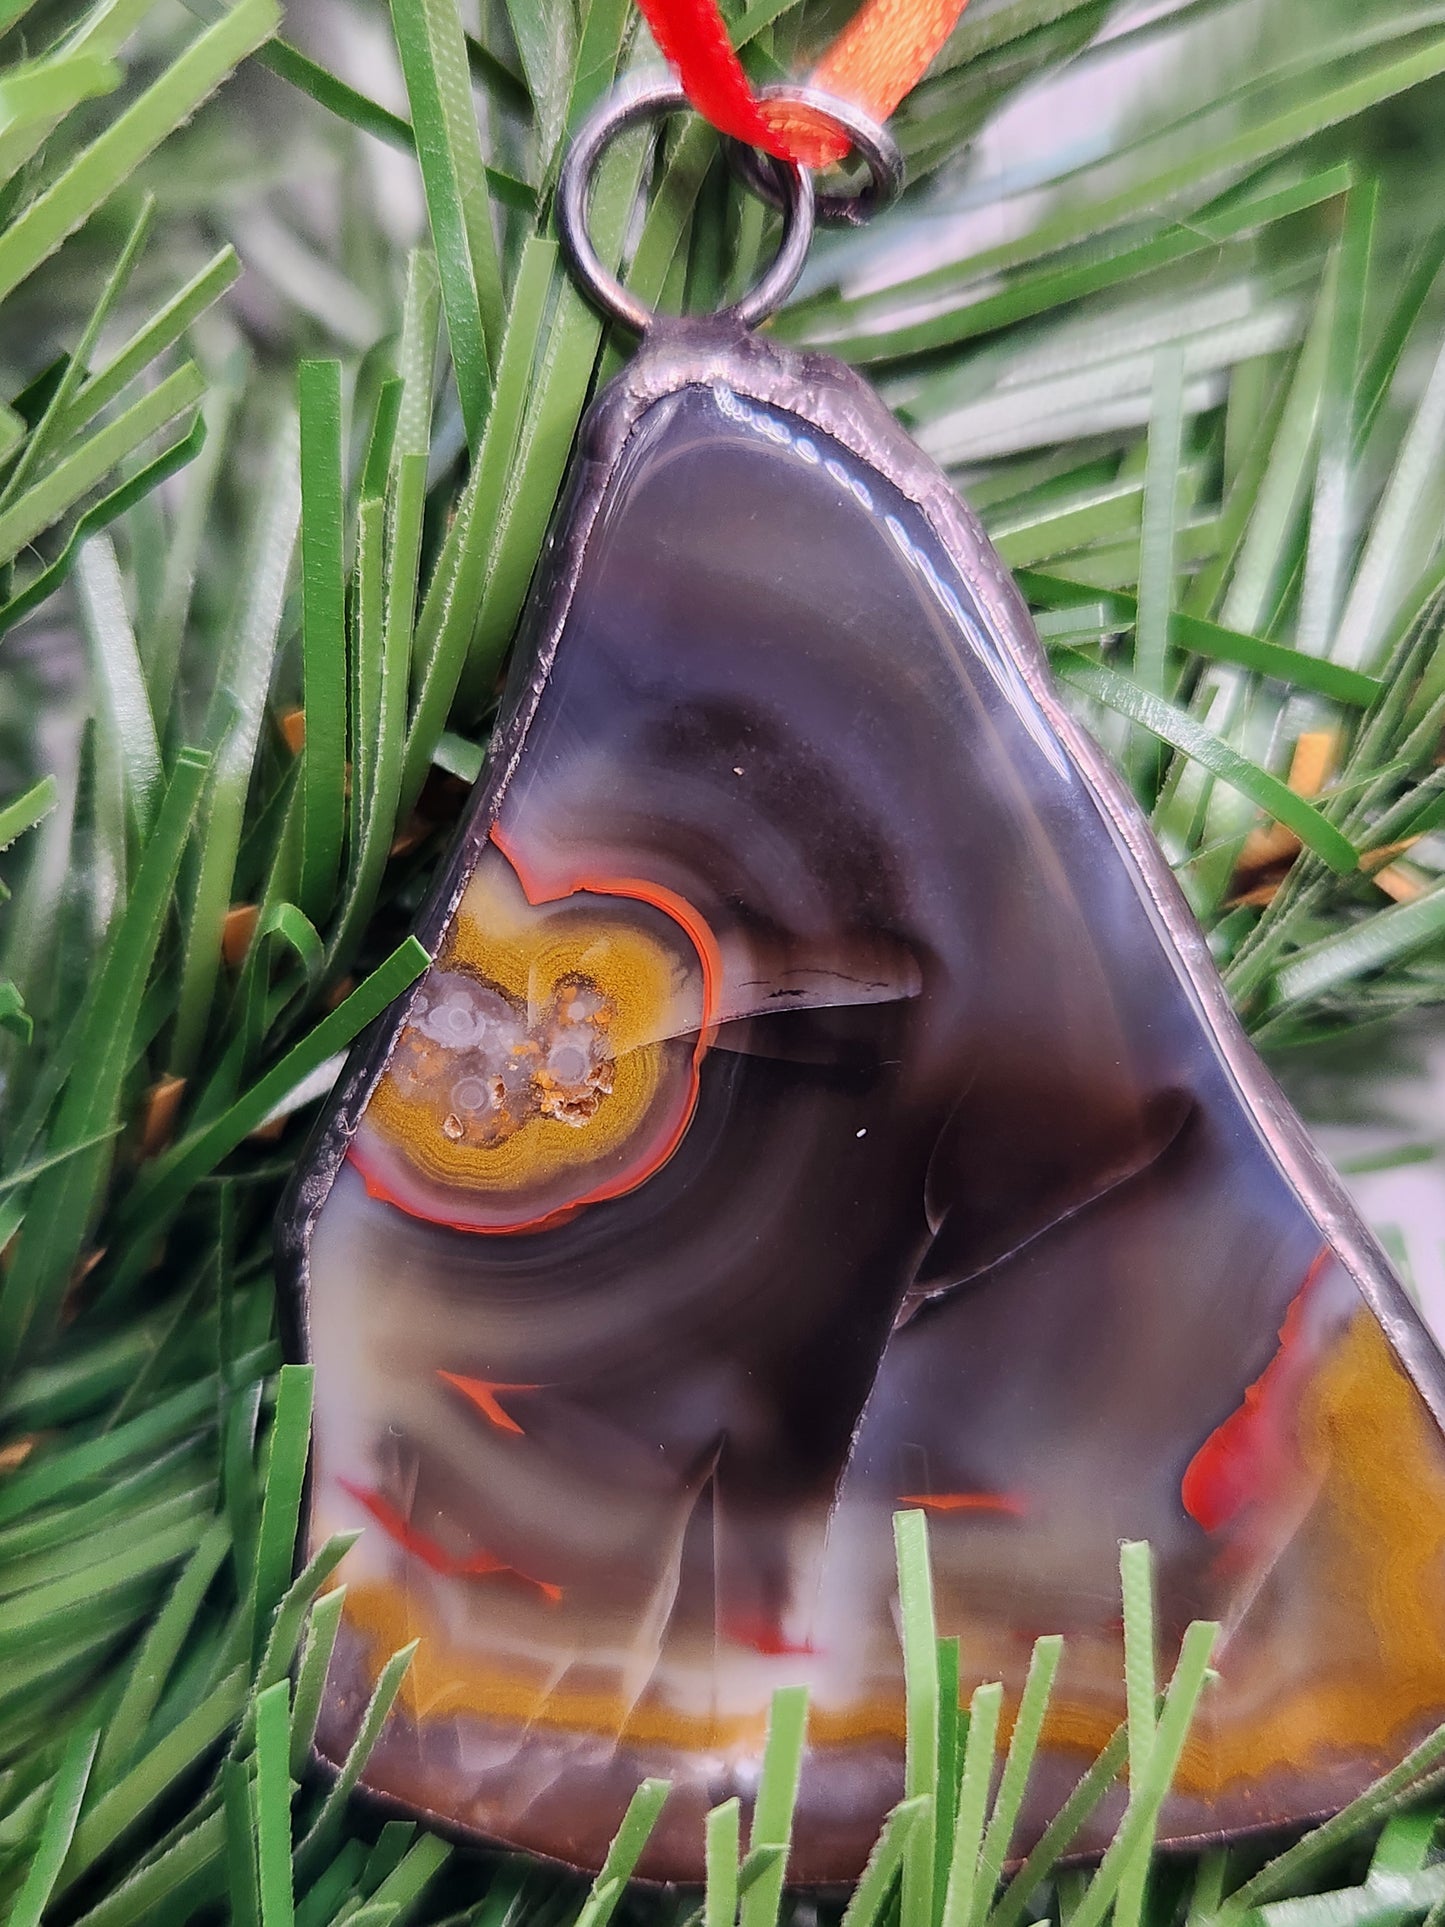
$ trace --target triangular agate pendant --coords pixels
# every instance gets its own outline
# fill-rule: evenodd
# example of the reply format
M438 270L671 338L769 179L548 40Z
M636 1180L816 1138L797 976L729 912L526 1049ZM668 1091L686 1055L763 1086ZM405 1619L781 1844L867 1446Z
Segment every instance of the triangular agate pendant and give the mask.
M754 1788L771 1690L806 1682L812 1714L791 1871L802 1882L854 1877L902 1783L903 1705L890 1516L903 1503L931 1512L940 1631L961 1635L965 1677L1018 1685L1035 1635L1062 1632L1066 1656L1013 1852L1025 1850L1122 1714L1118 1542L1151 1542L1166 1643L1196 1616L1223 1621L1218 1673L1160 1829L1174 1842L1319 1814L1351 1797L1445 1714L1445 1400L1440 1361L1380 1254L1244 1040L1164 861L1105 760L1055 700L1022 603L972 517L855 376L716 324L659 328L595 409L488 769L420 933L437 962L352 1062L298 1185L286 1236L318 1391L309 1539L366 1528L340 1569L347 1602L318 1732L324 1755L343 1757L385 1658L419 1638L409 1681L365 1773L371 1788L483 1835L594 1868L643 1776L675 1783L642 1872L698 1879L706 1808Z

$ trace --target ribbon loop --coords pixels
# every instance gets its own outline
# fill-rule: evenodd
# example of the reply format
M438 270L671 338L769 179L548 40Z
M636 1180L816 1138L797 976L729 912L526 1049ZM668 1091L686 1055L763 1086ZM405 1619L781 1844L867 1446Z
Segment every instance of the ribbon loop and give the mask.
M759 100L731 43L716 0L638 0L662 54L676 70L693 107L723 133L782 159L817 168L842 160L851 146L849 135L825 114L797 104ZM966 0L866 0L808 78L809 86L852 103L877 122L886 121L940 51L961 14Z

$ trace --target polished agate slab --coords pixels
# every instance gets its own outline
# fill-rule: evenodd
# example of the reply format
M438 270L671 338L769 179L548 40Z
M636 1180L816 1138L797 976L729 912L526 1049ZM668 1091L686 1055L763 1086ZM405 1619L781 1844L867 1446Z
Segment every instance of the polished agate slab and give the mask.
M347 1601L320 1726L321 1751L342 1758L385 1658L419 1638L408 1683L365 1776L373 1789L482 1835L594 1868L642 1776L675 1782L643 1871L699 1878L706 1808L755 1787L771 1691L806 1682L812 1707L792 1874L810 1882L855 1876L902 1781L903 1700L890 1518L901 1504L930 1512L941 1631L961 1635L965 1687L998 1676L1016 1693L1036 1635L1064 1633L1065 1659L1014 1852L1025 1850L1122 1714L1118 1542L1153 1544L1165 1646L1196 1616L1222 1620L1219 1673L1162 1822L1168 1841L1300 1818L1339 1806L1445 1715L1445 1474L1440 1363L1386 1265L1242 1038L1165 864L1101 756L1058 706L1020 600L969 514L853 376L713 327L662 332L598 405L489 766L422 931L436 963L352 1063L299 1185L287 1236L318 1393L309 1539L363 1528L340 1570Z

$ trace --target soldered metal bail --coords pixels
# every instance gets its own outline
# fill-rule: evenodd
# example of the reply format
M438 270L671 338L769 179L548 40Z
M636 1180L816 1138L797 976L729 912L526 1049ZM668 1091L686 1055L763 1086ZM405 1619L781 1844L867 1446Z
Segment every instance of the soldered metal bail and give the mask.
M726 143L730 162L747 187L783 212L783 233L779 250L756 284L736 302L719 311L721 317L757 328L779 309L796 284L806 261L816 221L857 225L896 197L903 183L903 159L893 135L851 103L811 88L784 84L761 89L759 97L828 117L846 131L868 170L868 178L861 190L818 194L807 167L755 152L735 142ZM603 261L587 228L588 204L592 179L607 147L621 133L638 124L692 108L683 86L668 76L647 76L622 86L602 102L584 122L570 146L557 184L556 217L559 235L576 281L588 300L608 318L641 335L652 325L657 313L633 294Z

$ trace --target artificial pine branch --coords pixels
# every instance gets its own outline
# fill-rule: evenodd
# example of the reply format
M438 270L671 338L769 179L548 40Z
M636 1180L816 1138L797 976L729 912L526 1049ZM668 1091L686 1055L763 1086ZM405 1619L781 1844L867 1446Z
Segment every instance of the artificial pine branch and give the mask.
M648 49L627 0L393 0L276 19L267 0L175 10L141 0L19 0L0 19L0 757L0 1315L0 1906L14 1923L512 1921L690 1918L693 1902L623 1894L659 1795L644 1793L592 1893L551 1870L449 1852L314 1785L304 1765L338 1616L333 1546L290 1580L310 1379L278 1365L269 1229L279 1191L345 1043L421 965L404 931L482 752L496 684L588 396L620 357L559 266L549 209L564 128ZM831 243L778 332L858 361L976 503L1034 604L1062 681L1136 784L1261 1042L1297 1054L1445 997L1443 510L1445 503L1445 229L1437 219L1445 33L1418 9L1192 0L1144 10L1086 0L978 0L898 122L915 187L875 233ZM1151 1719L1143 1704L988 1916L1214 1920L1279 1907L1278 1927L1437 1910L1438 1737L1329 1828L1269 1867L1248 1849L1145 1878L1161 1781L1134 1789L1121 1845L1093 1878L1055 1867ZM694 127L652 156L645 221L630 223L644 156L619 152L597 195L596 224L647 299L710 305L746 281L772 236ZM995 1849L981 1723L957 1765L969 1794L961 1833L929 1769L889 1821L848 1926L989 1907ZM1116 98L1135 62L1149 89L1092 144L990 184L975 149L1027 91L1073 71L1100 102ZM711 1826L707 1922L775 1914L784 1847L764 1842L739 1868L735 1813ZM798 0L733 10L734 33L759 79L796 70L838 9ZM1205 1675L1200 1641L1146 1751L1170 1758ZM904 1626L930 1624L920 1520L903 1528ZM933 1660L914 1639L909 1678L915 1719L938 1713ZM1358 1870L1373 1839L1376 1885L1305 1897ZM372 1733L405 1675L401 1655L378 1691ZM1133 1647L1148 1639L1134 1554Z

